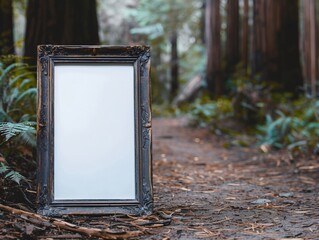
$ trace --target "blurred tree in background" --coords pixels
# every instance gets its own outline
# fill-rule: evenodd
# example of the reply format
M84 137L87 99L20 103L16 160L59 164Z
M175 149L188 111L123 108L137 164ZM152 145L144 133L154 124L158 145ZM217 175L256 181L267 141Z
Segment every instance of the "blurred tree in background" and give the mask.
M156 100L163 101L173 101L180 89L180 84L187 82L195 74L204 70L203 48L201 37L202 1L188 0L186 5L184 0L165 1L167 0L154 1L140 0L137 8L132 10L132 16L139 25L131 30L132 34L141 36L140 42L147 43L152 46L152 58L155 74L153 80L155 88L162 88L163 93L155 93ZM164 93L167 88L168 94ZM156 92L161 89L155 89Z
M153 102L176 108L184 103L191 104L194 100L205 113L210 112L209 116L218 116L218 111L212 115L212 109L222 109L222 113L247 124L256 124L265 121L265 115L276 116L278 110L282 111L281 117L293 113L293 107L280 108L280 104L294 102L299 96L314 99L318 97L318 35L319 7L316 0L156 0L60 0L0 0L0 50L3 73L6 73L6 65L21 59L5 56L11 54L24 55L32 65L35 65L36 49L37 44L104 44L123 45L146 44L152 47L152 88ZM5 75L7 84L15 73ZM17 80L11 87L20 87ZM1 89L7 89L3 80ZM231 109L232 114L224 113ZM205 103L213 100L212 105ZM317 113L313 108L310 112ZM207 112L204 106L209 106ZM26 84L21 91L25 91ZM28 76L27 72L22 74ZM16 92L13 88L12 93Z
M24 31L24 56L35 59L36 45L41 44L99 44L101 39L101 44L150 44L152 48L153 71L152 73L154 101L159 102L175 102L177 96L183 93L185 86L193 84L194 78L201 79L201 86L206 86L207 91L213 98L234 93L239 89L234 82L239 70L248 82L255 81L278 92L283 91L297 96L304 88L309 96L316 95L318 72L317 35L318 7L315 0L186 0L159 0L155 1L137 0L97 0L67 0L63 1L45 0L1 0L0 31L2 35L0 48L3 54L14 54L13 32ZM26 28L18 24L24 24L20 16L25 10ZM15 36L16 52L21 52L18 48L20 40Z
M226 68L227 72L233 72L240 59L240 37L239 32L240 28L239 23L240 25L239 12L239 1L237 0L228 0L227 3L226 10L227 14L227 18L226 23L227 23L226 52L226 58L227 64Z
M101 39L101 44L151 44L153 54L153 93L155 102L173 102L187 84L191 84L195 77L200 78L202 86L206 85L208 93L213 97L234 93L238 87L234 82L239 70L249 83L258 79L258 84L271 86L272 90L288 92L296 96L302 88L311 96L317 96L318 62L318 44L317 37L318 7L315 0L186 0L158 0L154 1L140 0L97 0L67 0L63 1L45 0L0 0L0 29L1 37L0 46L1 54L21 53L20 49L24 42L24 56L35 59L36 45L41 44L99 44ZM25 40L16 38L23 33Z
M299 18L298 9L298 0L283 0L279 1L273 0L254 0L253 9L253 41L252 64L252 74L261 74L261 80L275 82L279 86L279 90L295 93L302 88L302 75L300 63L298 22Z
M14 52L13 30L13 13L12 0L0 0L0 55L13 54Z
M62 1L50 0L29 0L26 14L27 22L25 36L25 46L24 57L31 57L31 62L35 64L37 45L42 44L69 44L67 45L76 44L80 45L83 44L99 44L98 27L96 7L96 3L95 0L66 0Z
M317 26L318 18L318 9L319 5L313 0L303 0L301 4L302 11L300 11L302 16L300 25L301 33L300 39L302 43L301 47L303 70L304 81L307 95L312 97L317 96L318 92L318 46L319 44L317 35L318 33L318 24Z
M223 88L222 79L222 64L221 59L222 61L221 36L221 27L220 4L220 0L208 0L206 6L206 29L205 27L206 35L207 61L206 75L207 81L207 87L210 94L212 96L218 97L222 95Z

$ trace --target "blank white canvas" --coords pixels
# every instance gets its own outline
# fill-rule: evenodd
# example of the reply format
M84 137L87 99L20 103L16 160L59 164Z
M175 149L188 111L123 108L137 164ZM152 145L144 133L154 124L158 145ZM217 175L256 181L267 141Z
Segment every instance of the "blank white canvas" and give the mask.
M54 200L68 200L72 199L79 200L90 199L94 200L117 199L135 199L135 150L134 115L134 72L133 65L92 64L56 64L54 68Z

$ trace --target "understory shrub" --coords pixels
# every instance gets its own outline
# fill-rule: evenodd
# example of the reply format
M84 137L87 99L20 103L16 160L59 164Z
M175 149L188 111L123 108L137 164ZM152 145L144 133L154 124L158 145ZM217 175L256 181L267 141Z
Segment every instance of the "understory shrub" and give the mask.
M304 98L294 101L284 100L289 98L282 98L274 94L272 102L268 102L259 101L254 103L254 106L246 104L246 100L244 97L245 102L234 103L234 99L224 97L217 100L212 100L207 97L203 97L196 100L186 108L187 115L192 125L195 126L208 128L218 133L230 133L233 135L238 135L242 134L244 129L248 131L244 131L257 138L258 144L265 153L272 148L277 149L286 149L290 151L310 151L319 152L319 100L311 100ZM259 116L252 121L246 121L247 113ZM233 124L227 125L230 120ZM246 113L239 116L238 113ZM242 109L238 111L239 105Z
M36 86L36 76L35 67L31 67L21 62L11 58L10 61L3 60L0 64L0 145L1 149L0 154L1 159L5 159L1 162L0 169L0 175L19 184L21 180L27 180L20 173L14 170L9 161L5 161L12 156L16 159L29 159L24 157L18 157L25 155L26 150L28 147L30 153L36 146L36 131L35 127L36 123L36 95L37 91Z
M285 113L282 111L278 110L274 116L267 115L265 124L257 126L260 133L258 137L261 144L261 148L266 152L269 147L282 148L286 148L291 151L299 150L306 151L313 150L318 152L319 144L319 100L309 100L304 99L297 101L289 107L283 107L289 111Z
M226 98L220 98L217 100L212 100L205 96L198 99L188 107L187 114L190 120L192 125L202 127L218 128L221 122L232 117L233 117L233 112L232 107L231 100Z

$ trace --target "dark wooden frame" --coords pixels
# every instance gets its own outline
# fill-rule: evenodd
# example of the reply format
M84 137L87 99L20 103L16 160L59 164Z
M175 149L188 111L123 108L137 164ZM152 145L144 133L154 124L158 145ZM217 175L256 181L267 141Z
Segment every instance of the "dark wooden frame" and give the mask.
M150 51L149 47L143 46L70 46L48 45L40 45L38 48L38 56L37 67L38 71L37 132L37 139L38 149L37 153L38 163L38 186L37 193L38 213L51 216L58 216L66 214L102 214L121 213L138 215L151 214L153 206L152 179L151 130L151 111L150 88ZM136 200L72 200L54 201L53 181L54 145L54 122L53 118L54 112L53 106L54 100L54 78L53 73L55 63L108 63L117 64L130 63L134 65L135 82L134 86L135 110L135 143L136 189Z

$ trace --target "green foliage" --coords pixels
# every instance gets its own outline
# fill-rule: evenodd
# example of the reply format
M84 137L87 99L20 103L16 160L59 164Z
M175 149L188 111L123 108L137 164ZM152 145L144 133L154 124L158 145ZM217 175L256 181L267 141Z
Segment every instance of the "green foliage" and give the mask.
M238 120L252 125L264 123L266 114L273 116L277 110L281 110L286 113L285 107L292 108L296 108L286 103L293 99L293 94L288 92L281 92L279 83L269 80L265 81L260 79L260 76L256 73L252 79L249 69L245 70L240 62L236 67L235 71L227 82L228 88L232 96L233 105L235 118Z
M317 148L319 143L319 100L315 101L305 100L299 100L289 109L286 105L285 108L291 110L286 113L278 110L275 118L267 115L265 124L258 126L260 133L258 137L261 143L261 147L265 152L269 147L282 148L286 148L291 151L298 150L308 150Z
M217 100L211 100L207 97L202 97L201 99L197 99L189 108L188 115L193 125L201 127L206 127L210 126L217 127L221 121L231 118L233 114L231 102L228 98L220 98Z
M32 70L33 68L25 64L21 63L13 63L8 66L0 62L0 122L6 122L4 121L12 122L35 121L36 103L35 105L37 89L36 88L36 73Z
M272 93L268 96L264 97L264 93L260 93L263 88L259 89L254 85L249 86L241 86L240 92L235 94L233 98L221 98L217 100L211 100L205 97L198 99L186 109L192 124L196 126L209 128L213 130L220 130L224 133L233 134L240 134L244 128L245 132L256 135L262 150L266 152L273 148L281 149L284 148L290 151L308 151L315 150L315 152L319 151L319 100L316 101L303 98L293 101L289 95L284 93L280 94Z
M180 71L180 82L185 84L195 76L199 74L203 75L203 73L207 70L205 69L206 65L206 50L204 46L200 44L196 43L192 44L187 50L187 51L181 53L180 56L180 67L183 71Z
M0 140L1 152L0 154L7 158L12 159L20 158L23 154L20 150L23 145L31 147L36 147L36 132L35 128L36 114L36 96L37 92L36 85L36 72L34 71L34 67L31 67L26 64L20 62L19 59L12 56L6 57L2 56L0 64ZM21 180L26 180L21 174L15 171L9 166L1 163L0 170L0 174L6 178L19 184Z
M0 163L0 175L4 175L4 178L6 178L17 183L18 184L20 184L21 181L23 181L27 182L28 180L23 176L19 173L13 170L9 167L8 166L3 164L4 163Z
M35 140L36 131L35 127L36 123L34 122L27 122L17 123L3 122L5 123L0 123L0 132L5 138L5 142L9 141L11 138L16 137L22 140L27 144L33 147L36 147L36 138Z
M194 15L196 9L201 8L202 1L188 0L186 5L184 0L162 0L154 1L140 0L139 4L137 9L131 13L140 26L146 30L143 32L139 31L139 33L143 33L148 34L155 32L153 31L150 32L151 28L149 27L160 24L164 30L162 34L170 35L172 31L179 30L183 30L183 28L189 26L196 29L193 24L197 25L196 20L198 16ZM132 33L137 30L133 28ZM149 36L152 37L154 40L154 36ZM144 28L147 26L149 28ZM156 29L152 29L156 31Z
M138 27L131 29L131 34L139 37L142 42L151 45L152 51L152 72L153 98L154 102L159 103L167 102L170 78L170 61L171 45L170 41L172 34L176 32L178 36L178 52L179 58L178 62L179 68L179 82L182 84L187 82L195 76L204 72L205 64L205 50L201 40L201 27L202 7L203 1L193 0L188 0L186 4L184 0L160 0L156 1L140 0L137 9L132 10L130 15L134 21L138 23Z
M16 135L16 139L23 140L34 148L36 144L35 139L35 128L34 128L36 117L36 92L37 94L35 72L31 70L34 68L20 62L15 62L8 65L0 62L0 91L1 95L0 100L0 132L5 138L4 143Z
M162 25L158 23L150 25L149 25L137 28L133 28L131 31L132 34L136 34L147 35L149 39L154 40L163 36L164 34L164 30Z
M183 114L182 110L177 107L175 107L171 105L166 105L162 104L162 105L157 104L153 104L152 107L152 113L153 117L175 117L180 116Z

